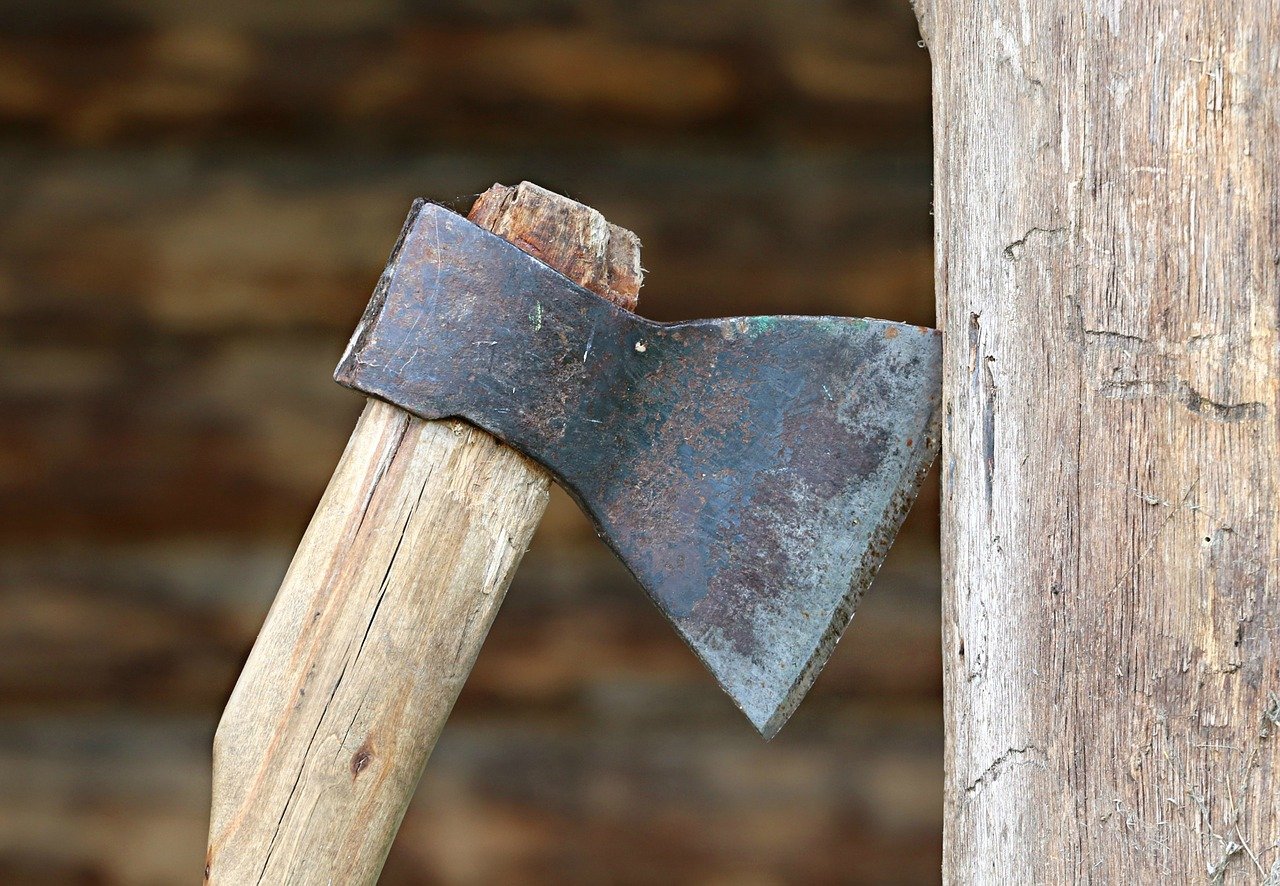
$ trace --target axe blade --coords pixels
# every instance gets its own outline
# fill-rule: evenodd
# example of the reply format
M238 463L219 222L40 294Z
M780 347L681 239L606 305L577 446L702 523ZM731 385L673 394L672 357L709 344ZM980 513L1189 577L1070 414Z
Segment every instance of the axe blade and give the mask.
M337 381L429 419L459 417L483 428L543 464L579 502L601 534L756 728L770 739L790 716L831 653L886 553L938 449L942 343L937 331L888 321L824 317L751 317L659 324L636 316L583 289L526 253L442 207L418 201L413 208L375 294L336 372Z

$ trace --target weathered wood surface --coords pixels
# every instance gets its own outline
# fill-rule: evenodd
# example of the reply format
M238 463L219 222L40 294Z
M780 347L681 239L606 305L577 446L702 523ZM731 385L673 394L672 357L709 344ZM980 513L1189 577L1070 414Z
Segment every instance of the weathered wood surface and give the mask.
M550 479L543 469L479 430L457 421L425 422L385 403L370 400L312 520L222 716L214 741L212 817L204 877L209 883L371 883L376 881L410 799L546 506ZM631 233L606 223L598 212L525 183L515 188L496 186L479 198L472 219L624 307L635 307L640 284L639 243Z
M920 12L934 63L938 298L947 340L943 528L947 752L945 880L950 883L1280 883L1280 419L1280 272L1280 148L1280 7L1241 1L1208 4L922 3Z

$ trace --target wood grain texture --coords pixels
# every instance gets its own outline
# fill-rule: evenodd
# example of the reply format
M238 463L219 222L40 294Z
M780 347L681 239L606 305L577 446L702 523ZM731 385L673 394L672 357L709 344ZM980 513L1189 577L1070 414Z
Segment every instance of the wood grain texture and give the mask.
M947 741L945 880L950 883L1280 883L1280 578L1278 380L1280 125L1280 7L1247 2L1142 4L1008 3L918 3L933 57L938 299L947 338L943 494L944 647Z
M488 435L461 422L423 422L388 404L370 401L317 509L224 713L214 743L213 801L205 879L212 883L371 883L377 876L424 767L547 502L549 478L545 471ZM472 216L555 266L577 272L582 282L624 304L634 305L640 282L638 241L629 233L607 224L597 212L526 183L514 189L496 186L479 199Z

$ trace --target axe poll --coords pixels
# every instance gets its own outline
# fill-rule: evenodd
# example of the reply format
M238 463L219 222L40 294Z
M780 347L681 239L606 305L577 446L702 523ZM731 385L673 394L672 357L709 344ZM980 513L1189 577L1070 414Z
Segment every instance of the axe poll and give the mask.
M591 209L526 183L482 194L467 220L431 203L416 202L335 376L371 398L307 531L232 695L215 737L213 809L204 877L215 883L369 883L376 878L420 775L543 510L552 477L579 502L604 538L749 720L768 739L782 727L821 669L880 564L938 449L941 342L936 331L887 321L824 317L756 317L660 324L633 315L641 277L638 240Z

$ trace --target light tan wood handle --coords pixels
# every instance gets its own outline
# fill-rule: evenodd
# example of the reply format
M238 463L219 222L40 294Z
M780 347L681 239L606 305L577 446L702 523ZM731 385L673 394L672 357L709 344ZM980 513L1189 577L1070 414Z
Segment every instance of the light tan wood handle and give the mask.
M212 814L204 879L215 884L362 884L375 882L423 768L470 670L525 549L546 507L550 478L541 468L480 430L460 422L425 422L382 402L369 401L311 522L223 715L214 741ZM632 307L640 280L638 240L586 207L527 184L513 189L496 186L479 199L471 217L585 284Z
M214 796L206 877L213 884L364 883L375 880L432 748L474 662L516 566L546 506L549 479L541 469L481 431L457 422L424 422L386 404L370 400L307 531L222 718L214 744Z

